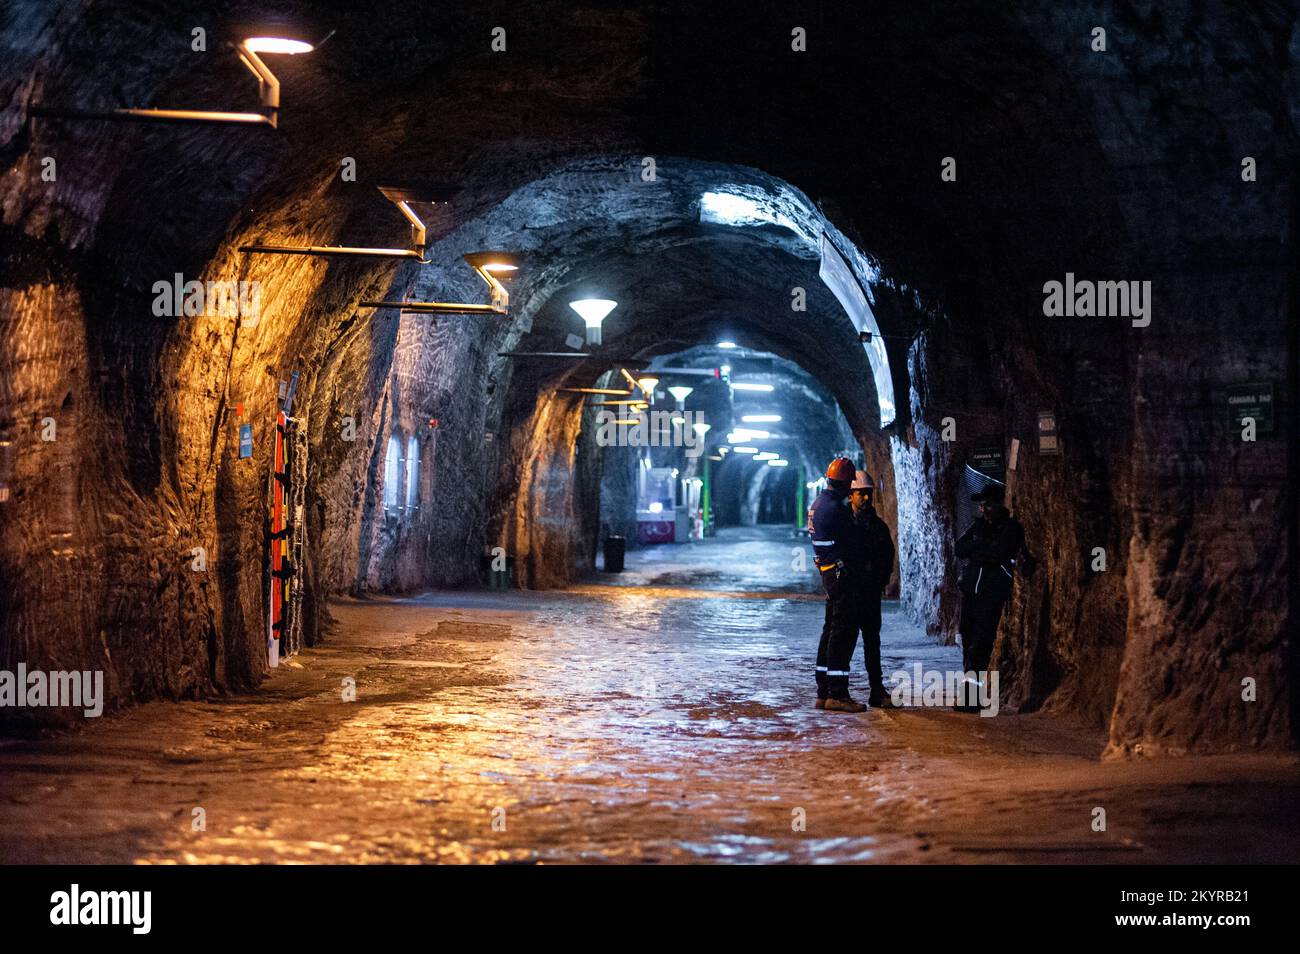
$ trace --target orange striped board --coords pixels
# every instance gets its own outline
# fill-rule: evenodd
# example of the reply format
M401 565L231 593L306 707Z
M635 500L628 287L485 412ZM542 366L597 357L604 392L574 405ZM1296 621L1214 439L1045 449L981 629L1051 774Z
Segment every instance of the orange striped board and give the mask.
M279 410L277 417L273 457L273 474L271 520L271 598L268 647L270 667L275 667L279 661L280 639L284 626L285 580L287 576L288 538L285 501L287 485L286 436L287 419L284 410Z

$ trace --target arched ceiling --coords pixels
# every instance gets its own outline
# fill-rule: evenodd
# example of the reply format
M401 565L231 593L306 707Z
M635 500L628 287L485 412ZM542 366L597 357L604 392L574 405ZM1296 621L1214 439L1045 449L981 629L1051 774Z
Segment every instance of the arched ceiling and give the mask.
M453 230L432 248L430 265L400 265L388 298L481 301L485 290L459 257L467 251L486 248L520 253L523 267L510 282L512 313L510 320L448 317L438 321L481 328L504 352L573 352L565 340L585 329L568 302L585 297L613 298L620 304L604 321L602 345L576 349L592 358L501 358L492 374L536 393L560 386L589 386L613 366L643 364L654 356L732 338L752 348L784 356L815 375L845 408L856 431L873 434L879 426L871 367L851 321L818 274L822 232L846 250L865 288L876 274L873 264L796 189L757 170L675 158L657 164L655 181L644 181L636 159L616 157L580 161L518 190L486 214ZM746 196L764 220L750 225L701 221L701 196L720 193ZM796 289L804 310L794 310Z

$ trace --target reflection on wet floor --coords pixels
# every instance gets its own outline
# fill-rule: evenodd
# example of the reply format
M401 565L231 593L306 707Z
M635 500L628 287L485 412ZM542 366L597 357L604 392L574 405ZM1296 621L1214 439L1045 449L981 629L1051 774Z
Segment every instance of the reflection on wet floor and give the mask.
M563 592L438 592L405 599L343 600L331 606L337 622L326 644L288 662L256 693L202 703L149 705L96 723L78 735L0 748L0 857L7 861L200 862L624 861L647 862L1063 861L1296 860L1297 787L1294 759L1249 757L1100 763L1101 735L1041 714L984 719L933 708L832 715L813 709L812 659L824 609L810 569L791 552L803 545L784 528L750 528L703 542L632 551L624 575L599 575ZM918 663L941 670L959 666L959 649L937 645L887 603L883 639L886 673ZM1107 807L1108 832L1091 831L1092 808ZM854 660L854 691L865 684L860 648ZM342 684L355 679L356 702L343 701Z

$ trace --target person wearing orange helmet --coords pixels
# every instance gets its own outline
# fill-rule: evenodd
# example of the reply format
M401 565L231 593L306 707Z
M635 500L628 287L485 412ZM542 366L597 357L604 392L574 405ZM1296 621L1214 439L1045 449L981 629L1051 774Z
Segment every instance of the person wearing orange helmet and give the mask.
M836 457L825 471L828 485L814 500L808 512L808 527L814 551L814 558L827 598L824 624L818 649L816 666L817 708L830 711L861 712L867 708L851 698L848 688L849 667L857 637L862 587L856 584L863 550L857 545L858 533L848 501L851 485L857 469L849 458Z

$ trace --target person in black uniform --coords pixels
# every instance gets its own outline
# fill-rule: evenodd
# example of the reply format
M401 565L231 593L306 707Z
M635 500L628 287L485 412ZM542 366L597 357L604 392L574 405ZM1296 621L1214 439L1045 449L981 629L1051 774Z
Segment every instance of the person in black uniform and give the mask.
M980 504L980 515L956 542L956 556L968 560L959 581L962 597L960 620L964 671L979 674L988 670L1003 608L1011 596L1016 559L1024 548L1024 530L1003 504L1002 488L991 484L970 498ZM958 709L962 711L980 711L969 698Z
M848 688L849 667L860 621L862 588L859 582L862 569L862 550L857 544L858 534L847 497L856 472L855 464L845 457L833 459L826 471L828 486L814 500L808 512L808 526L814 550L814 558L827 597L825 617L816 661L817 708L831 711L860 712L867 708L851 698Z
M858 470L850 489L850 500L861 556L858 561L863 568L856 584L861 590L859 601L859 626L862 636L864 661L870 685L868 704L874 708L889 707L891 703L883 681L880 652L881 608L882 594L892 575L895 547L888 527L873 508L874 483L869 474Z

